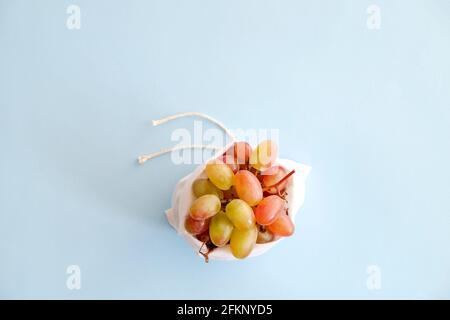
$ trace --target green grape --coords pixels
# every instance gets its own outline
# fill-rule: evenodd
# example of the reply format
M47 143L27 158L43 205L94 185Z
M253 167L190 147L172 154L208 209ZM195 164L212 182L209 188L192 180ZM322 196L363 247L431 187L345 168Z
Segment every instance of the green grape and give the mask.
M235 228L232 233L230 241L230 248L233 256L239 259L243 259L249 255L253 249L258 235L258 230L255 224L253 227L246 229L242 229L242 230Z
M239 199L235 199L227 204L226 209L226 214L228 218L233 224L237 229L246 229L252 227L255 223L255 219L254 214L252 208L244 201Z
M258 230L258 234L256 242L257 244L261 244L270 242L274 239L274 235L268 230L267 229L263 230L259 229L261 230Z
M212 243L218 247L221 247L227 244L230 240L231 234L234 228L231 222L223 211L221 211L212 218L209 227L209 233Z
M263 196L263 191L260 182L254 174L247 170L241 170L236 173L234 180L234 183L236 191L240 199L246 201L250 206L254 206L258 204L262 200Z
M221 199L223 199L224 195L222 190L219 189L212 183L207 179L198 179L196 180L195 180L192 186L194 194L197 198L207 194L213 194L217 196Z
M267 140L260 143L253 151L250 157L250 163L253 168L263 171L271 167L275 163L277 156L278 149L277 144L271 140Z
M256 221L261 225L268 225L274 222L280 214L284 212L286 202L280 197L276 195L270 195L259 202L258 206L255 208L254 213Z
M206 165L206 173L210 181L218 188L222 190L228 190L232 186L234 174L231 168L226 164L222 162L217 160Z
M216 195L212 195L208 194L209 195L204 195L196 199L191 206L190 211L190 216L195 220L205 220L213 216L219 212L221 208L221 201Z

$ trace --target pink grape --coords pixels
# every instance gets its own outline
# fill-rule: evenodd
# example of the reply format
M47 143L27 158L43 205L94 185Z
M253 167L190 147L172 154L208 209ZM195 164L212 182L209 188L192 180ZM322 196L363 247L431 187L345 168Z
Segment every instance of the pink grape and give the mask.
M283 213L278 216L278 217L273 223L267 226L267 229L276 235L285 237L290 236L294 233L295 228L293 223L289 216L287 214Z
M285 180L275 187L269 188L267 188L276 184L285 177L288 173L288 172L284 167L280 166L273 166L262 173L262 186L268 189L265 189L265 191L271 194L278 194L278 190L282 191L283 190L285 189L289 179Z
M276 195L272 195L267 197L260 201L258 205L255 209L254 212L257 223L264 226L272 224L282 212L283 214L284 212L286 202L280 197Z
M238 164L243 164L248 163L248 161L252 152L252 148L251 147L247 142L242 141L234 143L226 152L225 155L229 156Z
M241 170L236 173L234 179L234 183L236 191L240 199L244 200L251 206L255 206L261 201L263 197L263 193L261 185L257 178L254 174L247 170Z

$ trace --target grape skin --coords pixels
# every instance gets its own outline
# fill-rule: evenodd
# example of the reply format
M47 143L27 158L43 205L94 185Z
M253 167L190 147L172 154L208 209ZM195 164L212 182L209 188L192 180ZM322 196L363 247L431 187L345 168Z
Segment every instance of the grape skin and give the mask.
M236 191L240 199L244 200L251 206L255 206L261 201L263 197L263 193L261 185L259 181L254 174L247 170L241 170L236 173L234 179L234 183Z
M228 218L225 213L221 211L212 218L209 227L209 232L210 238L214 245L221 247L226 245L229 241L234 227L232 223Z
M276 195L270 195L272 196L265 197L258 205L255 209L254 212L256 220L260 225L268 225L274 222L280 214L284 212L285 206L285 201L280 197Z
M258 231L257 226L252 227L247 229L242 229L242 230L235 228L232 233L230 241L230 248L233 256L239 259L243 259L249 255L253 249L257 239Z
M185 223L185 228L190 234L194 235L198 235L208 230L209 228L210 223L210 219L202 220L194 220L189 214L186 218Z
M286 237L290 236L294 233L295 227L292 221L288 215L284 213L279 215L277 219L271 224L267 226L267 229L276 235Z
M235 143L227 150L225 154L227 156L231 156L228 158L232 158L236 164L244 164L248 163L252 150L251 146L246 142L244 141L240 141Z
M200 197L194 201L190 209L190 216L195 220L204 220L209 218L213 216L219 212L221 208L221 204L220 200L216 195L212 195L208 194Z
M212 182L207 179L198 179L196 180L195 180L192 186L192 187L194 194L197 198L202 196L206 194L213 194L219 197L219 199L223 199L224 195L222 190L218 189Z
M245 201L238 199L233 199L226 207L226 214L228 218L233 224L237 229L246 229L252 227L255 223L255 219L254 214L252 209Z
M221 190L228 190L233 184L233 180L234 174L231 168L226 164L222 162L217 160L217 161L207 164L205 170L207 175L209 179L215 186Z

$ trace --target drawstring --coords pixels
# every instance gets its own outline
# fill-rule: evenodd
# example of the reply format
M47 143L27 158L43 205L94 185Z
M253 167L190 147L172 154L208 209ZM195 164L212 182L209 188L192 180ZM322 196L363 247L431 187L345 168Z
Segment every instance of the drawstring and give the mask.
M164 154L179 150L186 149L206 149L215 150L217 151L222 149L221 147L205 145L187 145L185 146L177 146L170 148L163 149L157 152L146 155L142 155L138 157L138 163L141 164L145 163L146 161Z
M207 120L215 124L225 131L225 132L233 141L237 141L236 140L233 134L221 123L215 119L205 114L198 112L183 112L185 113L180 113L157 120L153 120L152 122L153 126L157 126L175 119L184 117L195 116L206 119Z
M219 127L234 141L236 141L234 136L229 129L225 127L222 123L211 117L205 114L198 112L185 112L176 114L157 120L152 121L153 126L157 126L176 119L184 117L195 116L205 119L215 124ZM186 149L200 149L221 150L221 147L206 145L187 145L185 146L177 146L170 148L163 149L157 152L146 155L142 155L138 157L138 163L141 164L145 163L146 161L164 154L179 150Z

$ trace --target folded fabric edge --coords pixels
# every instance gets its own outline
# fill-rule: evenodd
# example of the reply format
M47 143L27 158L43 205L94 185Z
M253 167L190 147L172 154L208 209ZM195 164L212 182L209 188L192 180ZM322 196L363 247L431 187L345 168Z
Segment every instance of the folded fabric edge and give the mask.
M172 208L170 208L165 211L166 217L170 225L176 230L177 230L176 227L176 222L174 220L173 212Z

